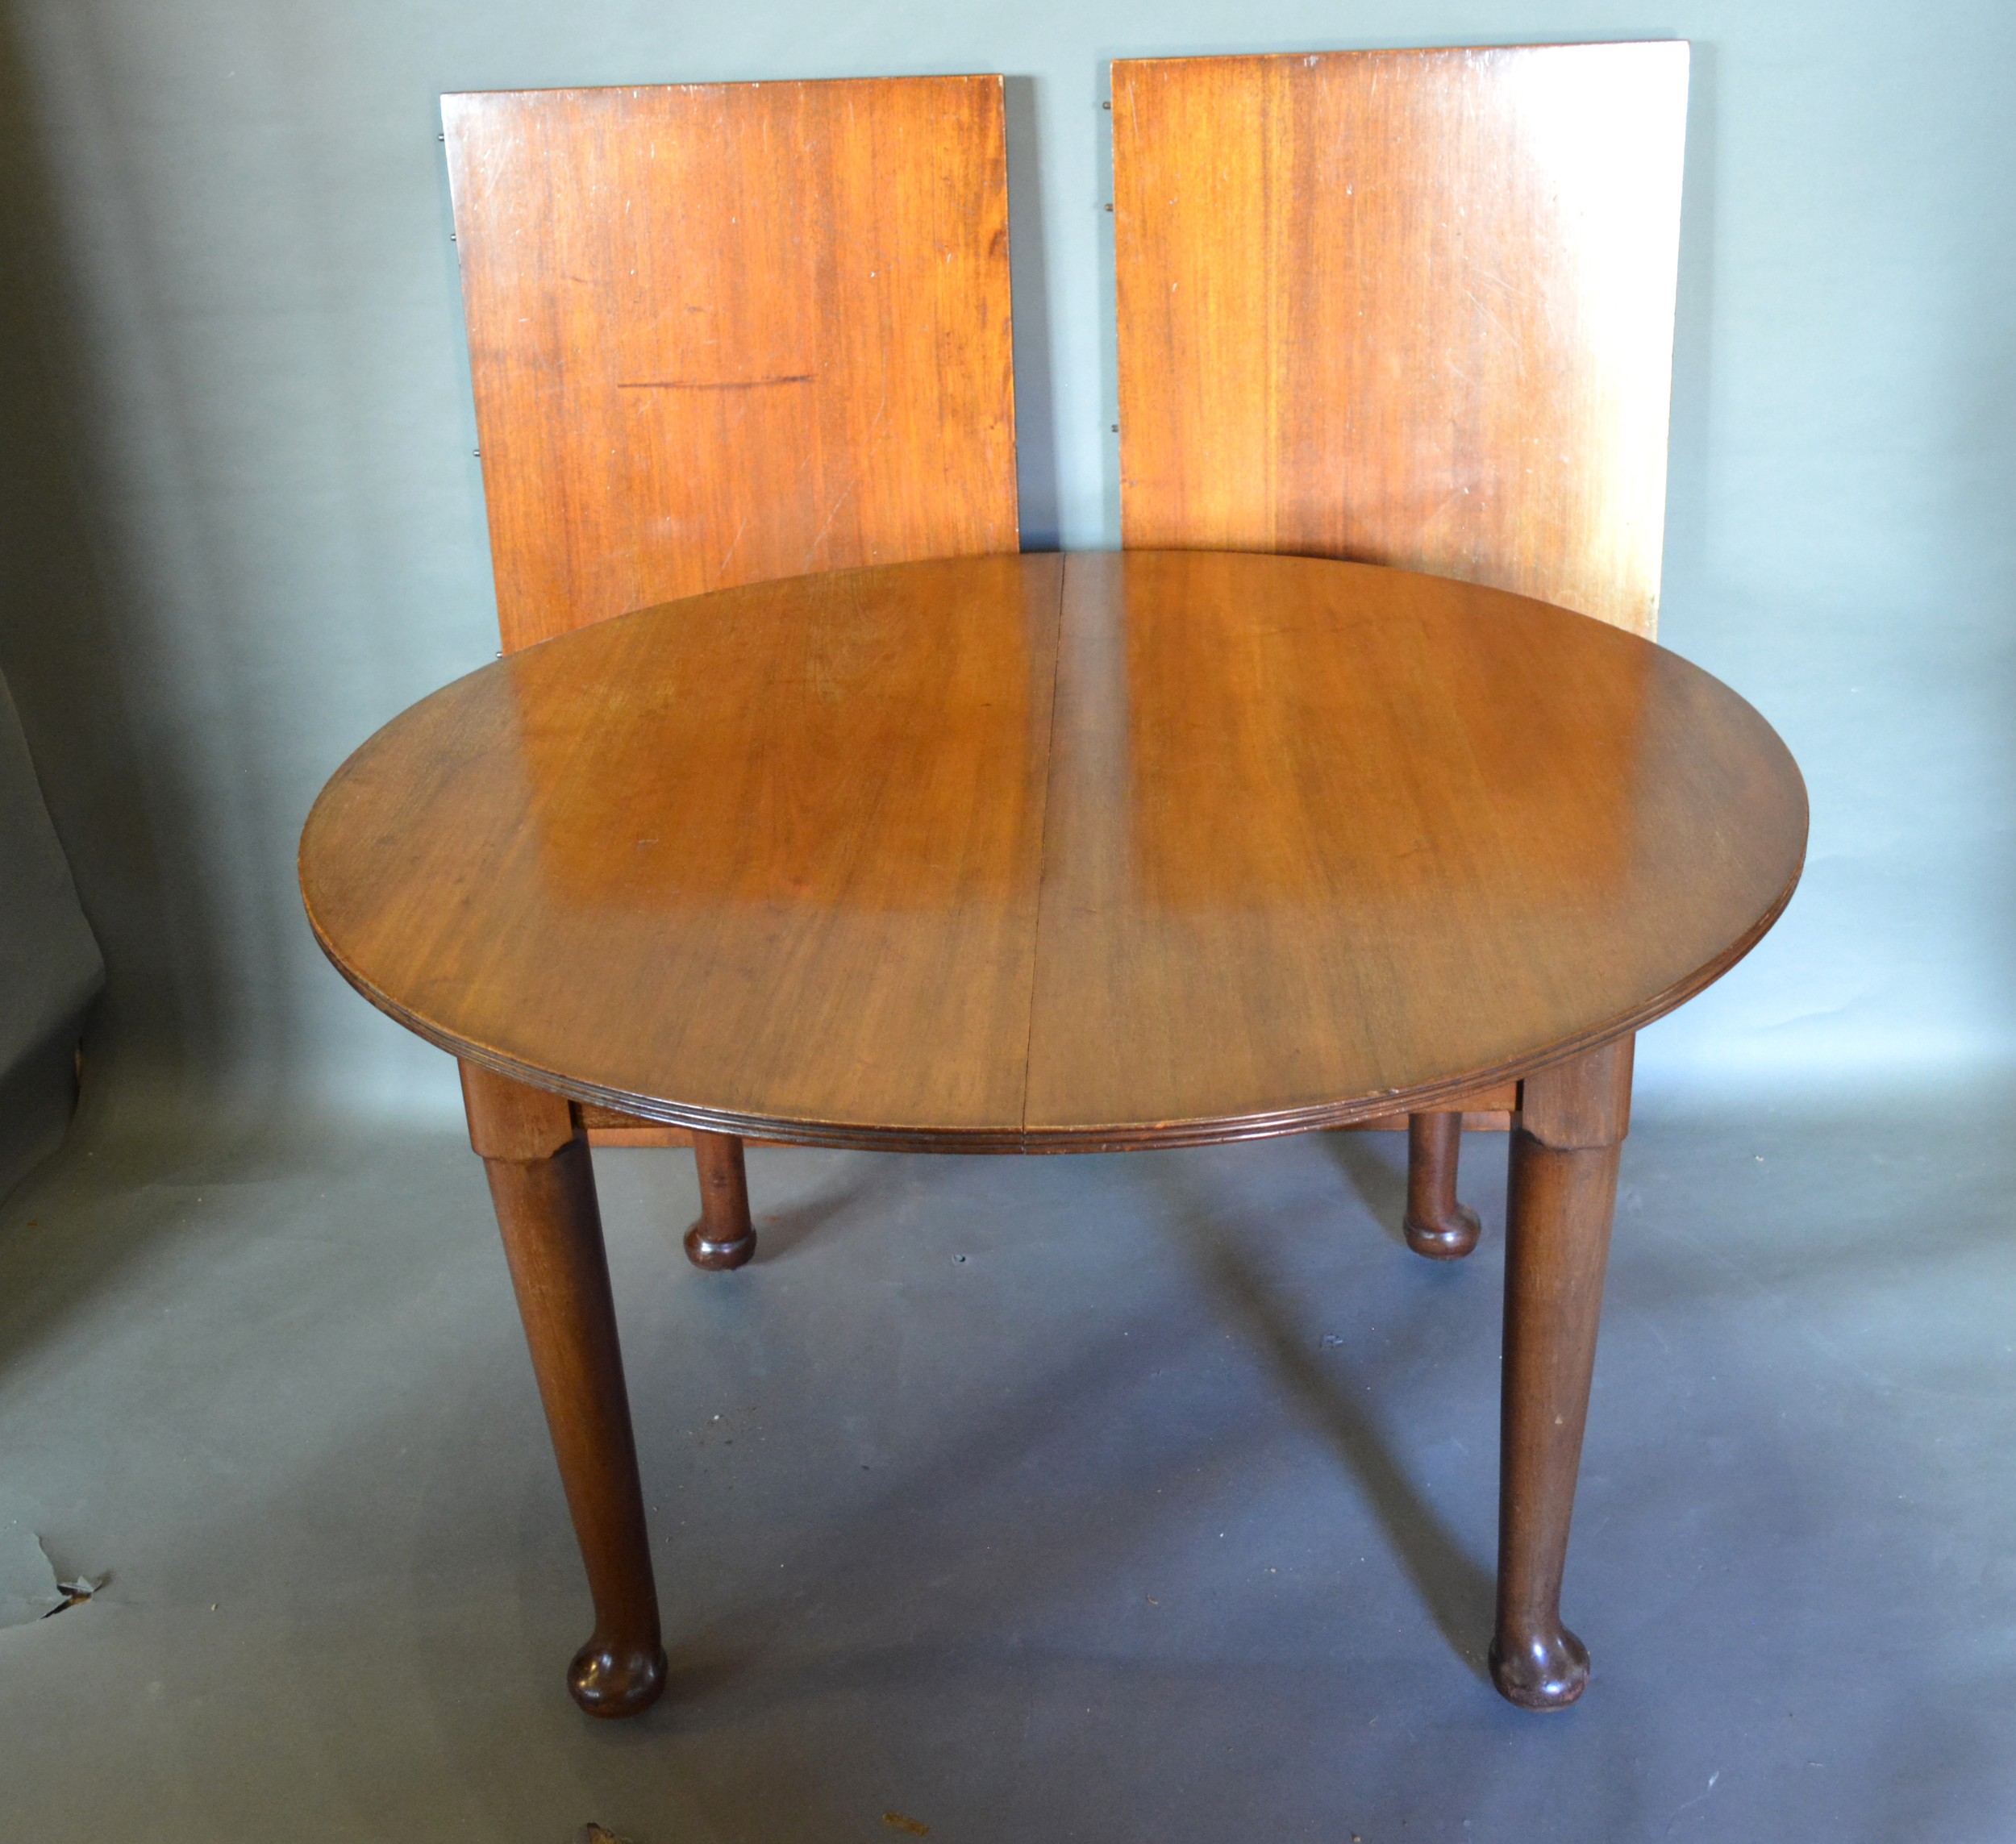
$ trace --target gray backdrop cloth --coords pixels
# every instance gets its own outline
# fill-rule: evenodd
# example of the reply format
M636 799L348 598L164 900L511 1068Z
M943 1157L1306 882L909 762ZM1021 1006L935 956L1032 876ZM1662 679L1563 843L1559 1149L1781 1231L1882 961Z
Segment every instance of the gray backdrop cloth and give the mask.
M0 1197L60 1141L70 1115L74 1092L73 1059L86 1014L104 983L104 963L81 907L71 872L51 823L11 696L0 678Z

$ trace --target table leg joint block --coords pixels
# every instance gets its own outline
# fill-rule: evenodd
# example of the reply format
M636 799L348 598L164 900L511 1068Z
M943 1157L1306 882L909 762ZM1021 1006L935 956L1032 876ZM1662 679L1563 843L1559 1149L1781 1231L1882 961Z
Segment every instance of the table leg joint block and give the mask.
M1543 1145L1563 1151L1611 1146L1621 1142L1628 1134L1635 1038L1627 1035L1529 1076L1520 1084L1519 1106L1514 1118L1515 1131L1522 1131Z
M481 1159L523 1163L551 1157L574 1138L577 1128L573 1105L563 1096L531 1087L464 1060L459 1066L472 1148Z

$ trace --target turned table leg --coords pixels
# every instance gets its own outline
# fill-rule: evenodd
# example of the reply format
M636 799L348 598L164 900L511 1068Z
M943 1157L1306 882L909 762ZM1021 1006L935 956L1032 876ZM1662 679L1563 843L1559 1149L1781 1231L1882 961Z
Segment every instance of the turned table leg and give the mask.
M1564 1707L1581 1696L1590 1674L1587 1650L1560 1621L1560 1599L1593 1367L1622 1142L1628 1127L1632 1040L1627 1037L1526 1080L1511 1143L1503 1348L1499 1553L1496 1629L1489 1661L1494 1684L1508 1700L1531 1709Z
M1456 1188L1463 1117L1460 1111L1410 1114L1407 1201L1402 1227L1410 1248L1430 1259L1451 1260L1468 1255L1477 1245L1481 1227L1477 1213L1458 1202Z
M683 1242L690 1262L704 1270L730 1270L744 1264L752 1257L756 1243L749 1211L743 1139L737 1136L695 1129L692 1134L701 1199L702 1218L688 1231Z
M580 1708L597 1717L627 1717L648 1708L662 1692L666 1668L635 1453L589 1150L566 1100L463 1063L460 1072L473 1147L483 1158L533 1363L595 1609L594 1633L569 1665L569 1688Z

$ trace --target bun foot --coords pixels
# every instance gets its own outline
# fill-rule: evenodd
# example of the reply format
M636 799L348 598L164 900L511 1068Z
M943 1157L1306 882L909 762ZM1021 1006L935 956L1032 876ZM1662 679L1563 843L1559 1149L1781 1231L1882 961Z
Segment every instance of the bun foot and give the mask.
M1535 1635L1514 1645L1494 1638L1489 1653L1489 1671L1495 1686L1507 1700L1524 1709L1543 1710L1565 1708L1577 1701L1585 1690L1591 1673L1589 1655L1581 1640L1564 1628L1558 1628L1551 1634Z
M1472 1253L1481 1237L1481 1222L1475 1210L1457 1203L1438 1218L1425 1219L1410 1213L1403 1218L1403 1228L1408 1247L1415 1253L1429 1259L1444 1261L1459 1259Z
M662 1649L654 1645L648 1649L617 1647L593 1638L573 1659L568 1673L569 1690L577 1705L586 1713L601 1718L623 1718L639 1714L657 1700L664 1686L668 1661Z
M1477 1245L1481 1227L1477 1213L1457 1201L1456 1188L1463 1117L1460 1113L1444 1112L1410 1115L1407 1201L1402 1226L1406 1243L1413 1252L1434 1260L1455 1260L1468 1255Z
M736 1136L695 1130L694 1141L702 1210L701 1219L687 1233L684 1243L689 1261L703 1270L722 1271L735 1269L751 1260L756 1245L749 1211L743 1142Z
M707 1234L708 1225L703 1221L694 1224L686 1234L683 1243L689 1261L695 1266L706 1271L723 1271L735 1269L748 1263L754 1255L756 1238L752 1228L726 1241L714 1240Z

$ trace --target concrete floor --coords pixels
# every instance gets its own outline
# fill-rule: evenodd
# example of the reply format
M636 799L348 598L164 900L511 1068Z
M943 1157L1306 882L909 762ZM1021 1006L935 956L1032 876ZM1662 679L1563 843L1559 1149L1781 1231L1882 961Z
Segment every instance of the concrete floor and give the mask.
M1239 1841L2006 1840L2016 1835L2016 1155L2001 1103L1818 1119L1643 1118L1631 1142L1566 1602L1597 1674L1576 1710L1538 1718L1505 1706L1480 1678L1490 1610L1503 1140L1469 1142L1464 1193L1485 1214L1485 1247L1454 1270L1415 1259L1397 1241L1402 1143L1358 1134L1133 1157L965 1160L764 1151L750 1160L764 1254L739 1276L701 1276L676 1254L696 1197L683 1155L598 1157L675 1680L665 1704L634 1725L594 1725L566 1700L560 1672L589 1623L585 1596L477 1166L452 1134L282 1139L179 1154L88 1129L0 1215L0 1837L27 1840L566 1840L591 1818L642 1844L901 1839L897 1813L944 1841ZM97 1597L44 1620L54 1576L110 1574Z

